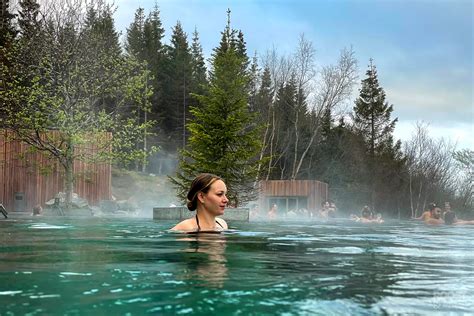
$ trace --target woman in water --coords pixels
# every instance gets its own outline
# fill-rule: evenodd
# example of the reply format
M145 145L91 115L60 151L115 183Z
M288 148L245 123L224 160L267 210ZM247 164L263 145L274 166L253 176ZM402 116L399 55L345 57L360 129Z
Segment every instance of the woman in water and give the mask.
M444 223L447 225L474 225L474 220L462 220L458 219L455 212L449 209L444 215Z
M425 225L426 224L433 225L439 225L444 223L444 221L442 218L442 211L439 207L435 207L434 209L430 211L430 217L424 220Z
M190 211L196 211L196 216L182 221L172 228L172 230L190 232L218 232L229 228L224 219L217 217L224 214L224 210L227 205L228 201L226 196L227 190L225 183L221 178L215 175L207 173L200 174L192 181L190 189L187 195L187 206Z
M412 219L417 220L427 221L428 220L431 218L431 215L436 207L436 204L434 203L429 203L428 208L427 210L423 212L421 216L417 217L412 217Z

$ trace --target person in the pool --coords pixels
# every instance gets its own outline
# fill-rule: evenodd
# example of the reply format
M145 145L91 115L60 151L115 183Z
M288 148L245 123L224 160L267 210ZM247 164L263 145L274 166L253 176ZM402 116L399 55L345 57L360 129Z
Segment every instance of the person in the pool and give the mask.
M275 220L277 217L278 212L277 209L277 205L275 204L273 204L269 211L268 210L267 216L269 220Z
M444 213L444 223L447 225L474 225L474 220L464 220L458 219L455 212L449 209L449 210Z
M179 223L171 229L175 231L192 232L218 232L229 228L224 219L217 217L224 214L224 210L228 203L227 192L227 188L223 180L219 177L213 174L207 173L200 174L192 181L190 189L187 195L187 206L190 211L196 211L196 215Z
M369 206L365 205L367 206L364 206L361 212L361 218L356 215L352 214L350 215L350 219L356 221L356 222L367 223L383 223L384 221L381 216L381 214L379 214L375 215L373 211L371 211Z
M442 212L441 208L437 207L434 208L434 209L430 211L430 217L425 219L424 222L425 223L431 225L439 225L444 223L444 221L442 218Z
M435 208L436 208L436 204L434 203L429 203L428 205L428 209L421 214L421 216L417 217L412 217L412 219L425 221L431 218L431 215Z
M321 209L319 210L318 217L322 219L326 219L328 218L328 214L330 206L330 203L327 201L323 201L321 204Z

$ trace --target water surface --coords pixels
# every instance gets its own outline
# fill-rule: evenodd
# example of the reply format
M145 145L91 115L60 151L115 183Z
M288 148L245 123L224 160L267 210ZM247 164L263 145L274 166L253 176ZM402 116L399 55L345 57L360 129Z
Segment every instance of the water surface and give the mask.
M442 227L426 226L422 223L390 221L381 225L370 225L341 220L328 223L309 222L229 223L235 231L219 235L211 234L195 236L166 232L175 222L160 222L149 219L71 219L40 217L0 221L0 315L142 315L146 314L169 315L302 315L445 314L469 314L474 312L474 226Z

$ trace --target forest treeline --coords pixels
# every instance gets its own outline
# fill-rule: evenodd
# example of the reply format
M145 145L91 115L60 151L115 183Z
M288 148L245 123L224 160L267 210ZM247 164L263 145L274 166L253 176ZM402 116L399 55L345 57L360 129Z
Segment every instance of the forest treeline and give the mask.
M112 160L118 167L158 174L168 174L182 195L194 173L206 171L220 174L229 184L229 197L235 206L254 199L257 180L316 179L329 184L332 199L340 209L355 211L366 204L387 215L406 217L421 213L429 202L449 202L456 210L473 210L473 150L459 149L448 140L430 138L426 123L418 123L410 141L403 143L394 139L393 134L398 119L392 117L394 106L389 103L379 82L375 62L370 59L363 79L358 77L359 69L353 48L342 48L332 65L319 65L315 48L302 34L292 54L282 54L275 49L253 54L248 54L244 34L232 26L230 11L223 13L223 30L214 35L221 40L209 58L204 57L197 27L188 34L178 20L172 29L167 43L158 5L148 12L138 7L122 39L115 27L113 7L105 2L70 1L62 5L53 2L42 8L35 0L19 1L17 11L9 7L9 1L2 1L0 21L0 120L3 127L15 131L16 137L56 159L64 167L68 192L72 192L74 183L73 164L76 159ZM85 157L73 149L91 142L104 150L93 157ZM60 130L63 137L48 139L43 132L52 129ZM111 132L114 138L92 136L101 132ZM354 101L354 91L358 86L360 91Z

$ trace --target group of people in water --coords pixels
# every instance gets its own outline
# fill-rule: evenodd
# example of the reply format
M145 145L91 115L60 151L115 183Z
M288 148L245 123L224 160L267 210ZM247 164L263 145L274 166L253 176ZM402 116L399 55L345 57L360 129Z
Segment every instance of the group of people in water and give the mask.
M258 220L276 220L285 218L286 219L304 218L319 219L323 220L336 217L336 213L337 209L335 203L327 201L321 203L321 209L313 211L310 211L305 208L291 209L281 214L278 210L277 204L273 203L266 215L264 214L260 214L258 211L257 204L250 212L250 218Z
M362 210L361 212L361 216L359 216L352 214L350 215L350 219L357 222L368 223L383 223L384 221L381 214L380 213L376 213L371 210L369 206L365 205Z
M213 233L222 231L229 228L225 220L219 217L224 214L224 211L229 201L227 197L227 187L223 180L218 176L208 173L204 173L199 175L192 181L190 189L187 195L187 208L191 211L196 211L195 216L182 221L172 228L173 231L196 232L206 232ZM450 204L446 201L444 211L439 208L434 203L430 203L428 210L423 213L420 217L414 217L415 220L423 220L426 224L435 225L444 224L451 225L474 224L474 220L468 221L458 219L454 211L451 210ZM337 208L333 202L326 201L322 203L320 210L314 213L303 210L294 211L290 211L285 214L286 218L301 215L323 219L327 219L336 217ZM384 223L381 214L377 214L372 211L369 206L364 206L361 212L360 216L351 214L350 219L356 222L367 223ZM277 210L277 205L273 204L267 214L267 219L271 220L276 219L280 216Z
M451 225L474 225L474 220L462 220L457 218L456 213L452 210L449 202L445 202L444 211L434 203L430 203L428 206L428 210L424 211L421 216L417 217L412 218L416 220L421 220L430 225L438 225L442 224Z

